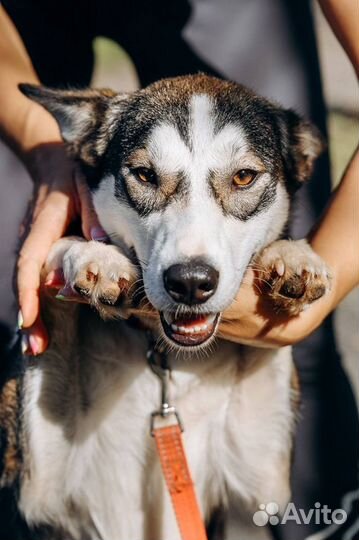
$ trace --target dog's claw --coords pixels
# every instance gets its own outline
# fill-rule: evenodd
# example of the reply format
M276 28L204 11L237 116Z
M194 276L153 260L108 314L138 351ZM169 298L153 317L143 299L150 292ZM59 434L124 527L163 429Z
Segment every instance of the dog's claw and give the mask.
M278 275L279 276L283 276L285 271L285 267L284 263L281 259L277 259L274 264L274 267Z
M258 258L258 262L260 283L266 284L266 295L271 301L275 311L292 315L297 315L309 305L323 296L330 288L330 273L324 262L320 258L311 248L305 240L295 241L280 240L265 248Z

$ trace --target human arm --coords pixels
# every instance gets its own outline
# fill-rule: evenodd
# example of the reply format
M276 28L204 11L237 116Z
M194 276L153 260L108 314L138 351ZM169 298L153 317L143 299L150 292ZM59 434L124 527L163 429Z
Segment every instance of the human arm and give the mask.
M81 216L83 231L86 237L90 239L91 229L99 226L87 191L83 182L79 179L75 182L75 171L73 162L67 157L57 124L53 118L44 108L29 100L18 91L17 86L20 82L40 83L20 36L4 8L0 7L0 134L17 154L27 167L34 181L34 197L31 229L21 249L18 266L18 285L19 301L24 327L31 338L31 351L37 354L43 351L47 342L46 332L39 316L39 293L40 271L52 244L63 235L68 225L77 215Z

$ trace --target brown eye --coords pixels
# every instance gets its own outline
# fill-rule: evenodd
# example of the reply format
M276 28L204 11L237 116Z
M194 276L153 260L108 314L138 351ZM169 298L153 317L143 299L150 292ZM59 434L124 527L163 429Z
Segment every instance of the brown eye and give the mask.
M157 178L156 173L151 169L142 167L140 168L134 169L133 168L131 172L136 176L138 180L145 183L149 183L157 185Z
M243 187L247 186L253 182L257 175L257 172L253 170L247 169L243 169L241 170L240 170L234 175L232 180L234 185L237 187Z

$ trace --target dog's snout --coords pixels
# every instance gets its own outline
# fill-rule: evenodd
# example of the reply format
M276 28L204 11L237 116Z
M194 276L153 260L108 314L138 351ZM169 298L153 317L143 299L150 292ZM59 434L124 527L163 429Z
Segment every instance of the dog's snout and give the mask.
M169 267L164 273L164 282L165 288L169 295L177 302L189 305L200 304L205 302L215 293L218 284L219 274L213 267L200 261L193 261L186 264L176 264Z

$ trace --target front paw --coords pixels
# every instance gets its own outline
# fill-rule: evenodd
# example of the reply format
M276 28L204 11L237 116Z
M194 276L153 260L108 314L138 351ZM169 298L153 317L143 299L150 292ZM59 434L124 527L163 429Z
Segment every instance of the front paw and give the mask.
M305 240L294 241L280 240L265 248L257 258L254 264L260 287L270 299L275 311L285 313L293 316L297 315L310 304L323 296L330 290L331 282L330 272L327 266L323 261L311 248Z
M66 283L64 290L69 289L76 292L80 298L94 306L105 319L112 318L124 314L124 310L129 303L129 299L134 288L135 283L138 277L138 270L117 246L103 244L95 241L88 242L75 242L65 253L62 260L64 278ZM57 297L61 297L61 291Z

